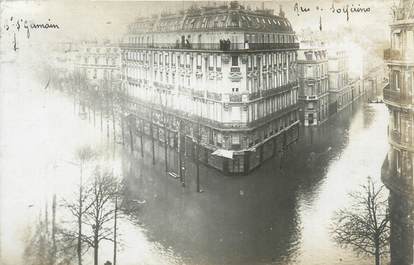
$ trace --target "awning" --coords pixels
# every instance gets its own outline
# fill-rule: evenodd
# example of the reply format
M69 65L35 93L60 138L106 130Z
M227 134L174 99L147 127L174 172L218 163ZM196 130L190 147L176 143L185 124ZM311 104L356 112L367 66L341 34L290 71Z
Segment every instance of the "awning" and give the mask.
M231 159L233 159L233 151L226 150L222 149L218 149L211 154L213 155L219 156Z

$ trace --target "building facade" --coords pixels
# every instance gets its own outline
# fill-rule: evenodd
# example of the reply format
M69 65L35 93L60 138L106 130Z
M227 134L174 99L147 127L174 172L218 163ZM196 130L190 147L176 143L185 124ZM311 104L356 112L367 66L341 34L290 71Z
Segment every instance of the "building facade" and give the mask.
M383 90L384 101L388 108L390 116L388 130L390 148L382 167L382 180L390 192L389 203L391 220L391 265L414 265L413 254L414 243L413 238L414 213L413 209L414 203L413 182L414 138L413 134L414 122L414 107L413 103L414 73L414 0L401 0L399 6L394 11L394 20L391 24L391 48L384 51L384 59L387 63L389 74L389 84Z
M352 100L352 93L349 86L348 69L348 57L346 51L339 49L328 49L328 59L329 91L329 111L331 115L341 110L349 104Z
M199 160L228 174L244 174L259 166L263 161L281 152L298 138L298 88L296 64L298 45L295 41L295 33L283 13L274 16L271 10L248 10L236 2L231 2L229 6L192 8L179 14L170 14L140 19L130 25L129 32L121 46L122 52L122 70L123 89L129 101L131 112L135 119L137 130L162 142L166 139L170 145L186 153L191 153L192 147L195 143L201 148Z
M85 80L87 80L90 85L94 86L98 89L102 88L101 82L111 80L115 81L120 79L121 55L120 48L116 45L109 42L100 43L94 42L85 42L80 46L77 58L76 69Z
M319 47L313 44L301 43L301 48L298 52L298 59L297 63L298 67L299 91L299 95L298 99L300 103L300 121L306 126L319 125L328 119L329 114L328 110L329 102L329 90L328 65L327 50L321 47Z

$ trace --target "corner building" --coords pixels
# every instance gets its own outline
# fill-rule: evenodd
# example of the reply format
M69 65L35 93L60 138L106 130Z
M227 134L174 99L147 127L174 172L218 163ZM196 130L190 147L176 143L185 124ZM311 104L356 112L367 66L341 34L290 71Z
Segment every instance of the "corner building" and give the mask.
M384 101L388 108L390 116L388 130L390 148L382 167L382 180L390 192L389 200L391 228L390 246L391 258L391 265L414 265L413 255L414 241L413 233L414 219L414 194L413 190L414 182L413 176L414 148L414 97L413 93L414 83L414 0L401 0L399 6L395 9L393 22L391 24L391 48L384 51L384 59L388 67L389 75L389 84L383 89Z
M304 42L303 45L307 47L300 47L297 64L298 64L299 80L299 99L301 107L301 119L304 125L307 126L319 125L328 119L329 115L328 111L329 101L329 93L328 64L327 53L326 49L313 43L308 43Z
M298 45L290 23L284 16L283 11L278 15L274 15L272 10L249 10L236 2L231 2L229 6L192 8L178 14L166 14L155 17L137 19L129 28L129 33L121 45L122 53L122 62L123 88L130 105L131 112L135 118L138 130L157 139L161 142L166 138L170 146L192 156L195 143L200 146L199 160L227 174L246 174L257 167L265 160L284 151L288 145L296 141L298 137L298 87L296 65ZM164 131L169 135L165 138Z

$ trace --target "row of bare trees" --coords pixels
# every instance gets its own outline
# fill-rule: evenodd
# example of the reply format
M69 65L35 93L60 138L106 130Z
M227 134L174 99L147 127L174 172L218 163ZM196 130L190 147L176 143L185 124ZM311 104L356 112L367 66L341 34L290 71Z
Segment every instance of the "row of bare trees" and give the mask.
M61 236L68 246L76 247L78 265L82 265L82 256L92 248L93 254L93 261L94 265L98 265L99 257L99 249L101 241L110 241L115 245L114 249L116 250L116 236L117 230L116 223L118 208L117 200L120 195L121 187L120 182L114 172L113 168L106 167L98 163L98 154L90 146L80 148L77 152L77 158L80 171L78 196L76 200L64 200L62 206L69 211L71 218L67 227L61 229ZM85 171L89 173L89 178L84 180ZM116 253L114 253L114 263L116 263Z
M116 254L119 237L117 233L117 220L121 215L118 204L122 189L121 182L116 175L113 168L105 165L110 163L102 159L102 155L89 146L78 148L75 163L79 168L79 185L73 195L60 199L60 203L56 203L55 196L53 206L53 223L49 222L49 215L47 209L42 213L33 227L29 228L24 237L25 248L24 252L25 264L32 265L64 265L75 264L82 265L86 255L92 254L93 265L99 265L99 252L102 241L109 241L113 246L114 251L112 264L116 265ZM59 209L60 221L55 223L55 216L56 204Z

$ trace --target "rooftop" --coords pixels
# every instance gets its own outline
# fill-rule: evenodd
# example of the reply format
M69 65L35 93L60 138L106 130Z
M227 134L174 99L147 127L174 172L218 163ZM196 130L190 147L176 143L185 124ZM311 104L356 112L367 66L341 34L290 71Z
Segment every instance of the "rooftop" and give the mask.
M247 9L236 1L232 1L229 5L200 7L194 6L177 14L162 14L158 16L143 18L138 18L134 23L129 26L129 33L132 34L154 32L166 32L183 31L187 32L196 31L221 30L235 30L257 32L293 32L290 22L284 16L283 10L278 15L274 15L273 10L267 9L253 10Z

